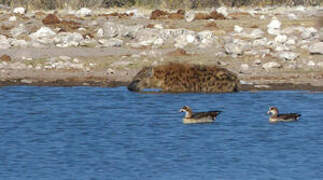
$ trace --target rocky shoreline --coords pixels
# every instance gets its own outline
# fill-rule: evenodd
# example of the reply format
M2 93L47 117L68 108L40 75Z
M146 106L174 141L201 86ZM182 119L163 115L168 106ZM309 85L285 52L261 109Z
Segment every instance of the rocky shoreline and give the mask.
M101 86L105 87L127 85L135 74L144 66L152 66L169 62L174 62L217 65L228 69L236 73L241 81L241 90L304 90L323 91L323 10L319 7L300 7L231 8L222 7L200 11L169 10L121 9L103 9L93 10L85 8L78 10L38 11L25 12L24 8L9 9L0 9L0 86L23 85L46 86Z

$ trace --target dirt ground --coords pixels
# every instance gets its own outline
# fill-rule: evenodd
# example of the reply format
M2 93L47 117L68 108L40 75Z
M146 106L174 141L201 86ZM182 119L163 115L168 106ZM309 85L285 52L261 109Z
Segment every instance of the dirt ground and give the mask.
M41 60L53 57L66 56L77 59L84 64L95 64L86 70L82 69L68 69L64 70L48 69L0 69L0 86L15 85L66 86L110 86L127 85L135 74L144 66L155 65L170 62L174 62L217 65L225 67L237 74L241 81L241 90L264 90L297 89L319 91L323 91L323 69L319 67L311 67L306 65L310 59L316 63L323 62L323 55L313 54L299 48L295 50L299 55L295 62L286 61L270 56L261 57L252 55L246 55L235 57L227 56L218 56L219 49L223 49L225 47L203 48L198 48L188 45L185 49L186 54L178 53L174 47L164 46L156 49L152 47L136 48L127 46L106 48L79 47L71 48L60 48L56 47L36 49L34 48L13 48L0 50L0 56L4 54L8 55L12 58L12 62L22 62L28 65L32 65L45 63ZM213 31L216 36L223 36L234 30L234 25L238 25L247 29L253 29L258 28L266 32L266 27L270 22L272 18L267 18L263 20L259 20L260 13L255 16L245 13L232 14L231 19L221 20L215 20L213 24L206 20L199 20L188 23L183 19L163 19L153 20L145 18L117 18L112 20L122 24L129 25L144 24L142 25L156 24L160 24L165 28L174 29L183 28L195 31L209 30ZM282 23L282 29L290 26L319 27L318 22L318 18L315 14L307 15L301 15L295 20L291 20L277 12L275 15ZM275 61L281 64L283 68L277 68L267 71L262 68L262 64L270 61ZM247 70L241 70L241 64L248 64ZM255 65L256 60L261 60L261 65ZM25 60L26 56L33 60ZM273 39L273 37L268 36L267 39ZM85 17L94 19L96 17Z

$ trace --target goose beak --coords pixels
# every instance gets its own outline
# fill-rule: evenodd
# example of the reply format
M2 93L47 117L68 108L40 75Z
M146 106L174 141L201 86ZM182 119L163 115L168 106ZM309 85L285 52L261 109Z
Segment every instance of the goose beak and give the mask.
M181 109L177 112L185 112L183 111L185 110Z

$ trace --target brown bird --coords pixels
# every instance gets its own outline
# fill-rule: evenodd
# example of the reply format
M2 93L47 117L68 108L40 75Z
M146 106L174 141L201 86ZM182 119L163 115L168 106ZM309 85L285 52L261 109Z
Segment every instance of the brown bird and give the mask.
M279 111L277 107L272 107L274 106L270 107L267 113L268 114L270 115L269 120L269 122L273 123L278 122L288 122L297 121L301 115L301 114L296 113L280 114L279 115Z
M222 111L217 111L199 112L193 113L191 108L187 106L183 106L180 110L180 112L184 112L186 113L184 119L183 117L183 122L184 124L201 123L210 123L214 122L216 118Z

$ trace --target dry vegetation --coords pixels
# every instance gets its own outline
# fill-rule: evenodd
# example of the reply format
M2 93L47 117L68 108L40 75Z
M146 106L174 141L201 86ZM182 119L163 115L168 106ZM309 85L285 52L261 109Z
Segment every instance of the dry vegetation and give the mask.
M255 6L282 5L295 6L299 5L312 6L321 5L323 4L323 0L0 0L0 4L3 4L12 7L23 6L29 9L47 9L68 8L72 8L76 9L82 7L87 7L94 8L101 7L105 8L110 7L124 7L135 6L155 8L180 8L191 9L211 7L219 6L223 5L235 7L238 6Z

